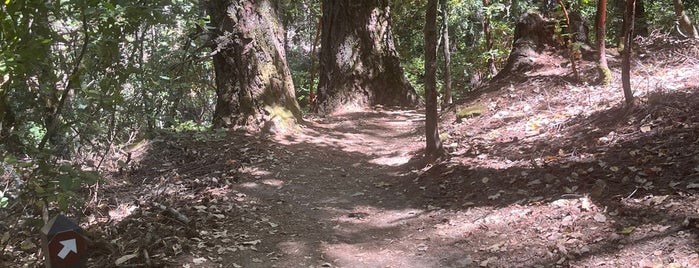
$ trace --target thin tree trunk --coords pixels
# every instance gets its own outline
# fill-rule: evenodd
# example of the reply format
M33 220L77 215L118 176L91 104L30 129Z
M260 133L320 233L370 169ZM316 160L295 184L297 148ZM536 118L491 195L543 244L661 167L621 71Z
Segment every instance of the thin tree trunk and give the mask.
M90 40L88 25L86 18L83 15L82 24L84 34L82 46L72 70L68 75L68 82L63 91L58 102L50 115L46 128L46 132L44 136L41 140L38 146L38 150L43 150L47 142L51 140L57 133L62 123L60 118L63 114L63 110L66 109L66 102L70 96L75 87L77 87L80 82L81 77L80 66L82 65L82 61L87 51Z
M316 56L317 46L320 40L321 28L322 27L320 17L316 24L316 34L312 46L311 53L310 57L316 60L311 60L310 68L309 73L310 71L310 78L308 82L309 93L309 97L308 101L310 110L314 110L316 103L316 94L313 87L316 84L314 83L316 72L315 64L317 59Z
M426 21L424 29L425 49L425 84L426 106L426 157L431 160L435 159L441 154L442 146L438 129L438 112L437 101L436 78L437 38L437 29L436 25L437 15L437 0L428 0L426 15Z
M488 70L491 77L497 74L497 68L495 64L495 56L490 52L493 48L494 44L492 36L492 31L490 23L490 14L485 14L483 17L483 27L485 42L485 51L489 54L487 62ZM484 9L488 9L490 5L488 0L482 0L482 4Z
M444 90L444 99L443 101L445 106L451 105L453 103L452 94L451 62L450 46L450 42L448 26L449 11L450 11L447 0L440 0L443 13L442 20L442 38L444 61L444 81L445 85Z
M572 35L568 37L567 45L569 49L570 58L571 66L574 76L575 81L580 81L580 79L576 64L575 53L575 48L573 43L576 39L575 36L577 33L572 29L569 14L563 0L558 0L558 2L562 8L568 27L567 28L567 32Z
M622 83L625 100L628 106L632 106L634 101L633 93L631 88L630 79L630 67L631 69L630 61L632 49L633 37L634 26L635 10L635 4L636 0L627 0L626 9L624 20L624 26L625 30L624 37L624 49L622 52Z
M598 55L599 59L598 66L599 79L599 83L605 86L611 84L611 73L607 63L606 56L606 47L605 43L606 35L606 10L607 0L599 0L598 2L597 11L596 36L598 48Z

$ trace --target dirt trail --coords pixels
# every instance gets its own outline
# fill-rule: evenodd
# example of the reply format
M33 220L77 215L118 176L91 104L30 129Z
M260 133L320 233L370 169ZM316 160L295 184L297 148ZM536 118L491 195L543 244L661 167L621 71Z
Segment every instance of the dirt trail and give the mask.
M691 90L666 95L662 106L643 105L629 118L644 118L644 122L614 119L619 112L613 109L572 121L566 129L545 131L530 137L521 136L526 122L502 120L492 113L448 126L453 128L445 145L452 156L428 168L420 168L424 119L421 112L377 109L311 119L299 132L269 136L239 132L179 133L156 139L134 156L136 168L132 172L117 174L112 182L128 182L107 187L108 217L94 222L106 222L98 236L118 245L121 251L94 258L96 267L112 263L121 256L133 256L126 264L149 262L169 267L585 267L699 267L698 234L699 208L697 160L699 119L690 107L699 105L699 93ZM188 223L178 222L174 216L152 204L156 201L190 218ZM500 99L505 107L526 111L518 106L532 102L523 98ZM601 139L621 132L613 147L600 144ZM642 131L646 119L653 121L653 131ZM668 115L683 122L659 120ZM569 106L564 105L556 111L567 111Z
M232 188L246 195L246 200L259 205L258 215L270 224L259 230L247 230L251 240L261 239L256 251L238 251L226 261L247 267L437 267L439 260L427 254L426 238L418 234L424 226L425 209L414 202L400 186L417 178L408 162L418 154L423 144L420 128L423 124L423 115L415 111L400 111L378 110L344 114L310 121L301 133L275 137L277 144L271 146L272 156L259 165L251 181L242 181Z

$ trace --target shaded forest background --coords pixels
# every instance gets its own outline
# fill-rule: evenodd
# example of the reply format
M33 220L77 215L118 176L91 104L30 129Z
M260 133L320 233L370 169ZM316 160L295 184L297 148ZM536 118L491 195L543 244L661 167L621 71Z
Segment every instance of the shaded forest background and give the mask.
M211 131L216 97L211 46L211 27L205 1L118 1L8 1L0 3L0 153L2 166L0 174L11 179L0 195L0 207L27 206L34 215L46 214L48 208L64 210L81 207L85 198L80 190L91 186L100 180L100 173L126 168L131 160L131 151L144 140L164 132L187 132L202 139L220 134L222 130ZM568 26L561 8L557 1L513 0L472 1L448 0L440 4L441 29L448 29L451 82L454 100L472 91L496 75L505 65L512 46L515 26L521 16L530 12L538 12L553 20L559 38L565 37ZM302 0L273 0L283 29L285 50L297 100L303 112L309 112L319 81L319 47L322 10L320 1ZM420 96L424 96L425 67L423 25L427 1L395 0L388 3L397 54L408 81ZM637 1L636 33L640 36L673 35L681 38L692 34L682 30L672 1ZM609 0L606 45L616 52L621 43L624 0ZM564 1L570 13L591 30L596 14L596 0ZM689 0L683 2L688 21L699 21L699 1ZM572 44L578 49L586 49L595 38L592 30ZM437 66L438 78L445 75L444 58L440 52ZM445 45L444 31L439 31L439 48ZM437 88L443 91L446 80L439 78ZM583 77L582 82L595 79Z

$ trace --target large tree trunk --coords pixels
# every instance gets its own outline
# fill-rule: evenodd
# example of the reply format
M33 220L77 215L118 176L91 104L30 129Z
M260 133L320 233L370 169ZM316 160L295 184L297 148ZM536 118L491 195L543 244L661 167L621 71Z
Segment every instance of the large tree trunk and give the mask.
M426 157L430 160L434 159L442 152L442 144L439 136L438 125L437 93L436 86L436 78L437 38L437 29L436 25L437 15L437 0L429 0L427 6L426 21L424 29L425 49L425 84L426 106Z
M217 101L213 119L213 127L232 127L237 126L246 127L251 130L260 130L264 127L271 128L279 128L288 127L301 118L301 112L295 97L293 82L287 65L284 44L284 39L282 27L278 20L275 7L269 0L215 0L210 2L209 11L216 36L212 47L214 54L213 61L216 75Z
M419 98L405 77L395 50L390 21L389 0L369 1L341 0L325 0L321 3L323 8L320 59L320 71L316 111L320 113L333 113L348 106L361 107L376 105L415 107L419 102Z
M514 33L514 39L511 51L506 64L503 68L492 80L493 82L513 74L522 74L534 68L539 54L547 47L558 47L561 45L553 39L554 34L553 27L538 14L534 13L526 13L519 18Z

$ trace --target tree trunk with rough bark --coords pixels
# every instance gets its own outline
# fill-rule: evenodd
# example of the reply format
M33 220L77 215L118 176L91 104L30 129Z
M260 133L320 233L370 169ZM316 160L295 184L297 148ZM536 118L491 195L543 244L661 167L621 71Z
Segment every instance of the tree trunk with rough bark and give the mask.
M596 36L597 41L598 53L598 72L599 76L598 81L601 84L606 86L611 84L611 72L608 66L606 58L606 46L605 42L606 36L606 24L607 0L599 0L597 8Z
M414 107L419 104L420 100L414 89L406 79L395 48L391 27L389 0L369 1L341 0L323 0L322 5L323 14L322 19L319 83L317 94L317 103L315 111L322 114L328 114L349 108L358 108L376 105Z
M524 13L518 20L514 33L514 39L511 51L506 64L492 80L493 82L511 75L522 74L535 68L537 55L548 47L560 47L559 43L553 39L554 34L552 25L542 18L539 14L533 13Z
M625 99L627 106L632 106L634 99L633 94L630 83L630 71L631 65L630 63L633 39L634 25L635 12L635 8L636 0L627 0L624 21L624 26L625 30L624 35L624 49L622 52L622 85Z
M241 0L237 1L221 0L210 1L209 10L215 36L212 46L217 92L217 101L213 117L213 127L244 127L250 130L264 130L272 132L281 131L294 125L301 117L301 112L295 96L294 87L285 54L283 28L278 19L275 5L270 0Z
M436 81L437 38L437 0L429 0L427 6L426 17L426 21L424 29L425 49L425 84L426 106L426 128L426 156L430 161L435 159L442 153L442 144L439 136L438 125L438 115Z

